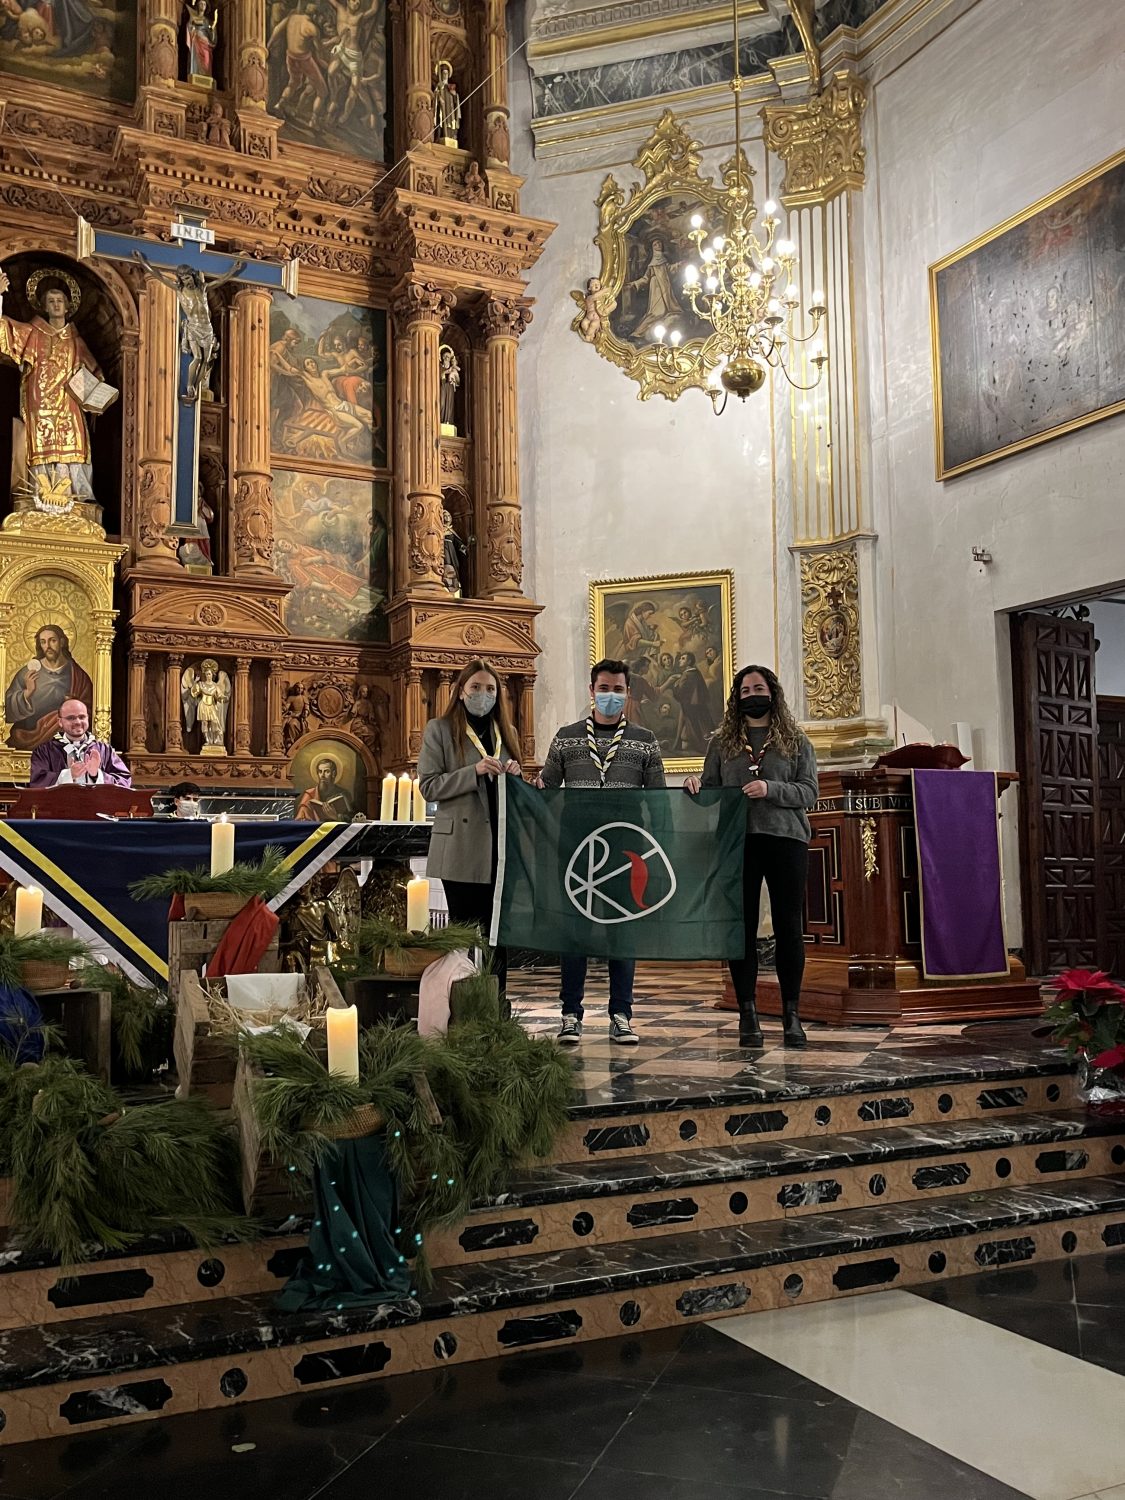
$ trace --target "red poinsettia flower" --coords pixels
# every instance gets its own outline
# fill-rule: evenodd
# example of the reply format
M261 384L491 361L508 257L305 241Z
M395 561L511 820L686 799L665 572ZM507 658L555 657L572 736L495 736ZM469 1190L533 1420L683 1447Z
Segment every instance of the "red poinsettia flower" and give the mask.
M1080 993L1086 991L1115 991L1125 995L1125 990L1108 976L1105 971L1094 971L1086 969L1075 968L1066 971L1051 982L1051 987L1062 993Z
M1125 1043L1121 1043L1103 1052L1091 1060L1091 1064L1094 1068L1105 1069L1113 1069L1122 1067L1125 1063Z

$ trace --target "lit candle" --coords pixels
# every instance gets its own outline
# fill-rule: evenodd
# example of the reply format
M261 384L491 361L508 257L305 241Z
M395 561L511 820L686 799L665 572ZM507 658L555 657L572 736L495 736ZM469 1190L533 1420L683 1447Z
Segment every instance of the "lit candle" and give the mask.
M340 1075L348 1082L359 1083L359 1047L358 1014L356 1005L346 1007L330 1006L326 1013L328 1060L329 1073Z
M227 816L223 814L211 827L211 875L215 876L228 872L232 867L234 862L235 826L227 820Z
M42 926L43 898L42 893L37 887L17 888L16 897L14 935L18 937L32 934L41 930Z
M389 822L394 820L395 798L397 783L396 778L393 773L389 773L383 778L382 785L380 812L380 821Z
M406 927L409 932L424 932L429 924L429 880L422 878L412 878L407 884L406 890L407 906Z
M412 783L413 809L413 822L423 824L426 820L426 801L421 791L419 781L416 777Z
M403 773L398 779L396 820L400 822L408 822L412 821L413 802L412 797L412 780L408 773Z

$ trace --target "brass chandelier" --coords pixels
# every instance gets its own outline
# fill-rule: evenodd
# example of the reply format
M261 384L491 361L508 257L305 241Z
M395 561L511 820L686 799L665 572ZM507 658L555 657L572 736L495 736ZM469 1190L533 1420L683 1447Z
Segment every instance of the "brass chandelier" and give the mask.
M795 243L777 233L783 228L777 202L766 200L759 229L754 228L755 207L750 183L751 169L741 146L741 94L743 86L739 54L739 0L732 0L733 16L735 155L722 171L725 187L716 210L720 231L712 234L699 213L692 215L690 237L698 252L698 262L689 262L682 270L683 289L697 317L711 328L700 356L710 362L718 354L706 384L716 414L721 414L731 393L744 401L764 384L768 367L779 371L798 390L811 390L820 384L828 357L822 342L814 342L808 358L815 375L804 384L789 369L794 347L816 340L828 311L824 292L814 289L808 303L809 331L797 332L801 298L796 272L797 259ZM683 333L657 324L653 338L675 362Z

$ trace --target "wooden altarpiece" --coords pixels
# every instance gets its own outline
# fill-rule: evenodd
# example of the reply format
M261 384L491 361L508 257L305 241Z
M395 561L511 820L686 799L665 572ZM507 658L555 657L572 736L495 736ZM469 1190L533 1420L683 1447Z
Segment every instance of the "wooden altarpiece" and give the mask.
M327 66L345 8L228 0L213 61L213 87L185 64L180 0L143 0L115 30L106 22L88 46L103 48L45 83L0 39L0 265L20 275L39 258L75 272L78 215L96 229L165 241L180 214L203 216L219 250L244 260L298 260L302 317L325 316L324 304L385 330L384 394L370 453L338 463L278 450L276 403L302 373L273 348L286 298L236 281L210 297L219 353L199 421L198 488L212 515L210 547L216 570L184 565L183 536L173 533L173 433L178 392L176 291L135 264L81 263L89 304L108 309L99 326L121 394L93 465L110 544L122 548L113 659L112 734L142 784L182 779L241 788L285 787L301 747L335 741L361 763L371 812L379 774L414 765L426 719L446 705L457 670L475 655L488 654L503 673L531 763L537 604L524 596L515 375L518 341L531 316L525 278L554 226L520 214L521 179L510 171L504 0L367 0L360 11L387 29L363 31L366 73L326 70L326 110L305 120L287 63L290 15L311 14ZM293 600L304 584L278 503L304 483L337 507L369 486L372 512L385 500L385 567L377 613L359 630L314 629ZM231 684L223 741L207 753L180 713L184 671L211 657ZM463 103L458 132L435 140L434 81L438 61L448 60ZM447 343L459 352L461 413L453 432L442 430L438 351ZM449 587L447 509L453 508L464 569L457 591ZM128 60L111 52L135 21L135 87L121 86ZM326 406L345 424L350 402L323 384ZM379 109L388 118L387 149L369 146ZM393 78L393 97L381 96L379 78ZM375 557L377 520L364 535Z

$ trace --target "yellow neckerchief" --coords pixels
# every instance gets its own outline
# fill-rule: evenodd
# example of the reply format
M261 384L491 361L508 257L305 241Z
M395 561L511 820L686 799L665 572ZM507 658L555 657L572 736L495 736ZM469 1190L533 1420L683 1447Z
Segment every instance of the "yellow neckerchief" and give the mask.
M502 747L502 740L498 726L493 722L494 744L492 752L487 751L473 728L466 722L466 735L471 744L476 748L482 759L488 758L490 753L495 758L499 758Z

